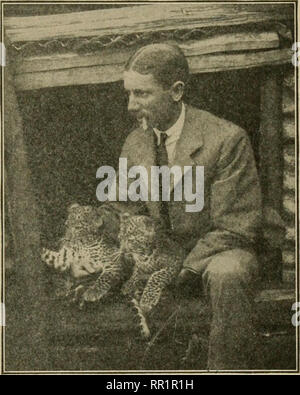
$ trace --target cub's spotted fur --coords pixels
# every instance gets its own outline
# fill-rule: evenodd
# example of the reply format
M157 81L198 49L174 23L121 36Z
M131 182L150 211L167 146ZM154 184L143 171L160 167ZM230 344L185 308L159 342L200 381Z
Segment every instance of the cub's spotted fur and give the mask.
M123 294L130 297L137 312L144 337L150 337L150 331L146 319L149 312L158 304L165 289L175 280L181 269L184 254L177 244L175 249L168 247L168 240L158 223L149 217L143 215L117 214L120 221L118 238L119 245L104 233L99 231L103 223L104 214L99 209L88 206L80 206L76 204L69 207L65 235L62 240L59 252L43 249L42 260L48 265L67 274L68 293L75 283L76 273L80 273L80 267L88 267L91 273L100 273L95 281L87 287L81 284L75 289L75 294L80 288L82 292L82 301L92 302L101 300L118 283L124 283L121 290ZM124 284L129 265L132 269L132 274Z
M143 333L147 338L150 334L146 319L146 316L160 301L162 294L166 287L174 281L180 272L184 255L180 248L170 249L167 246L167 239L165 244L162 242L165 237L157 223L149 217L141 215L136 215L122 214L121 219L119 237L121 249L126 256L132 258L134 262L133 273L127 282L123 285L122 290L123 294L128 295L132 298L139 315Z
M61 245L59 251L52 251L45 248L42 251L42 261L48 265L62 272L68 273L66 277L67 288L66 286L67 294L76 282L76 277L91 273L101 273L101 281L97 280L101 285L102 294L96 296L99 298L109 291L112 284L111 277L116 281L119 277L119 273L116 269L120 256L118 245L107 237L105 233L99 231L103 223L102 214L97 208L89 206L82 206L75 204L68 209L68 216L66 222L66 231L64 236L61 241ZM95 300L91 288L86 298L88 300ZM88 272L84 273L81 268L87 268ZM82 288L82 284L78 288Z

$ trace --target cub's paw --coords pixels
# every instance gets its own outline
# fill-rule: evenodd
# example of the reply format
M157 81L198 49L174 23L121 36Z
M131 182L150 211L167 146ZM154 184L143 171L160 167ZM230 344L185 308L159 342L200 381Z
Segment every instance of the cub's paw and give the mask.
M77 303L81 298L84 291L84 287L83 285L79 285L73 288L68 292L67 297L69 297L72 303Z
M144 303L140 303L140 307L142 312L145 316L148 316L149 314L152 310L152 306L149 305Z
M121 294L125 296L126 297L132 297L133 295L132 287L128 284L126 283L122 286L121 290Z
M151 337L151 333L145 316L142 311L137 300L133 299L131 301L133 305L137 315L138 319L138 324L142 338L145 340L147 340Z

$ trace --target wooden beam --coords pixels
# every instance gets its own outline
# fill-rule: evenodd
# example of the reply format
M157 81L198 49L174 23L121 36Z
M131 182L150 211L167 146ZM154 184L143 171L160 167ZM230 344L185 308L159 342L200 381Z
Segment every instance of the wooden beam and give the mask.
M53 15L46 15L26 17L8 17L4 19L4 25L7 36L12 43L18 42L39 41L54 39L61 39L96 36L100 37L112 35L122 35L143 32L148 32L187 29L240 25L254 23L262 23L286 20L292 20L294 16L294 4L195 4L169 4L157 4L81 12Z
M256 303L263 302L269 302L271 303L284 301L288 301L292 304L296 299L296 294L295 290L292 288L290 289L271 289L263 290L255 297L255 301Z
M62 54L53 54L45 56L23 57L18 61L16 66L17 70L17 74L45 71L59 70L71 68L86 67L102 65L110 65L125 64L128 59L136 50L136 48L126 48L124 49L103 49L100 51L82 54L73 52ZM191 40L178 44L187 57L196 56L221 52L247 51L252 50L273 49L279 47L279 38L277 32L263 32L259 33L247 33L225 34L199 40Z
M65 58L62 64L66 68L31 72L24 72L25 70L29 70L29 66L24 64L18 69L24 71L15 75L15 82L17 90L28 90L71 85L98 84L118 81L122 79L124 64L95 64L99 58L95 58L95 55L81 59L74 55L73 64L78 63L78 67L66 67L70 59ZM224 71L282 64L290 61L292 56L290 48L282 50L273 50L255 53L233 54L220 54L193 56L188 57L191 73L203 73ZM41 62L41 68L45 67L46 60L44 66ZM53 68L58 66L53 63ZM86 62L85 66L82 65Z
M287 63L291 61L291 49L284 49L282 50L274 50L254 53L234 54L213 55L194 57L189 58L190 69L192 73L200 73L215 72L231 70L242 69L272 65L272 66Z

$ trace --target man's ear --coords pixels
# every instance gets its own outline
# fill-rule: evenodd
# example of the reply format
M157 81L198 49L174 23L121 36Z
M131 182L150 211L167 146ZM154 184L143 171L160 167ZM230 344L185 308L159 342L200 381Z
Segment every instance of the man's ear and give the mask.
M171 88L171 93L172 97L175 102L179 102L181 100L184 93L184 89L185 85L184 82L180 81L178 81L174 83Z

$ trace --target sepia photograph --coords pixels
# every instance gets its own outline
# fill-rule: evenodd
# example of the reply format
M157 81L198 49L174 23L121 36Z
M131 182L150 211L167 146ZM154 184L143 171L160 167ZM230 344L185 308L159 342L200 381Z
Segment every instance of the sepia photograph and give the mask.
M93 2L1 1L1 253L1 301L0 308L1 354L1 374L141 374L190 375L239 373L250 374L299 374L299 328L300 324L298 230L298 175L299 167L298 69L300 62L299 13L297 1L222 1L115 1ZM195 389L193 382L186 380L152 380L145 384L127 378L127 382L111 379L106 385L107 390L176 389Z

